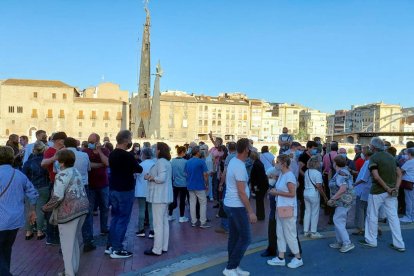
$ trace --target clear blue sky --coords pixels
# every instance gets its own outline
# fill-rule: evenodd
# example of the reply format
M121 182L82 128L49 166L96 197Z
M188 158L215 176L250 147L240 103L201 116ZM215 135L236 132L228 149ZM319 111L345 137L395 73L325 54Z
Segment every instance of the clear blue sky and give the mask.
M276 102L300 103L327 112L360 104L382 101L389 103L401 104L405 107L414 106L414 0L373 1L340 1L278 0L256 1L232 0L152 0L149 4L152 17L151 40L152 72L160 59L165 73L161 81L161 90L174 89L216 96L220 92L245 92L250 97ZM0 0L0 79L13 78L56 79L80 88L98 84L104 74L105 80L120 84L122 89L136 92L140 46L145 16L142 0Z

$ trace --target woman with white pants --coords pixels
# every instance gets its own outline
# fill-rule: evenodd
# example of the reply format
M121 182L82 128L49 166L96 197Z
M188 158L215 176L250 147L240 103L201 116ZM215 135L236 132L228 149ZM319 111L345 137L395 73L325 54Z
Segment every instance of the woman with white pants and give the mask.
M284 154L277 157L276 168L282 170L274 189L270 190L268 193L276 197L276 230L277 236L278 256L266 262L270 265L277 266L285 266L285 259L286 245L288 245L291 251L295 256L287 266L290 268L297 268L304 265L301 257L297 235L296 223L297 217L297 208L296 187L297 183L296 178L289 168L290 162L290 157Z
M310 158L307 164L308 169L305 173L304 181L305 181L304 199L305 203L304 225L304 236L309 237L313 239L322 238L323 236L317 231L317 227L319 218L320 204L320 191L322 191L322 185L323 181L321 172L319 171L320 163L318 158L319 157L315 156Z
M165 143L159 142L157 143L156 154L157 160L154 166L150 170L149 174L145 175L144 179L148 180L147 190L148 189L147 201L152 204L152 208L154 232L154 244L152 248L144 251L144 255L159 256L164 253L167 253L169 244L169 232L168 209L168 205L173 201L172 178L172 167L170 162L171 158L169 146Z
M347 203L341 200L341 196L348 192L349 189L352 189L353 184L353 180L352 176L346 167L346 158L341 155L337 155L334 159L334 166L336 173L329 183L330 193L331 191L331 197L328 202L328 206L336 206L336 207L333 219L335 227L336 238L336 242L329 245L331 248L338 249L341 253L345 253L355 248L354 244L350 240L349 235L346 229L347 214L351 207L352 203Z
M408 157L408 159L403 165L401 168L403 174L401 179L412 184L410 185L413 185L414 181L414 148L409 148L405 150ZM412 189L404 189L405 198L406 206L406 210L405 214L401 219L400 217L400 222L405 223L410 223L414 222L414 190Z

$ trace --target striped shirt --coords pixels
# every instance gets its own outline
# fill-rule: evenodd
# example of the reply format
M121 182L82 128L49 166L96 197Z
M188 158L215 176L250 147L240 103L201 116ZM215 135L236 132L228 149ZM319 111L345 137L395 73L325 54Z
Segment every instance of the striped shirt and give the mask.
M34 186L24 174L16 169L12 182L7 190L0 198L0 231L7 230L12 230L20 228L25 225L24 205L25 195L32 205L36 204L38 193ZM9 165L0 165L0 194L5 190L13 174L13 168Z

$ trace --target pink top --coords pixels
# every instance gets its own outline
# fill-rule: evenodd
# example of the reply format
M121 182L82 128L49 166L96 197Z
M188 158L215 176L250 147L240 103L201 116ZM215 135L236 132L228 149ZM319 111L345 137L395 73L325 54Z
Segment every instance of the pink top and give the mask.
M331 162L329 156L330 154L332 162L332 166L333 166L334 160L338 153L336 151L332 151L328 154L325 154L324 158L323 156L323 164L324 170L323 172L327 174L330 172L331 168Z
M210 151L211 156L212 154L213 164L213 171L216 172L217 170L218 165L221 157L224 155L224 151L219 151L217 147L213 147Z

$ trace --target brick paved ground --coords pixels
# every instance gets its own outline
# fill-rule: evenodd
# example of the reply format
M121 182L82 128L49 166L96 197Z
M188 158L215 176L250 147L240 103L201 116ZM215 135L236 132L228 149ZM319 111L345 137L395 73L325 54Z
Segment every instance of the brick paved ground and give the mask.
M132 258L120 260L113 260L104 254L106 238L99 236L95 237L98 246L97 250L87 253L82 253L81 255L79 275L118 275L123 273L141 270L149 266L153 267L162 266L179 258L188 255L195 255L204 252L221 251L226 249L227 239L227 235L215 233L214 228L219 225L220 219L215 217L217 209L212 209L213 203L209 201L208 206L208 216L212 221L213 228L207 229L193 228L190 223L179 223L177 220L170 222L170 247L168 253L158 257L147 256L142 253L146 249L151 248L153 241L147 238L141 238L135 237L137 222L137 204L134 205L133 213L127 234L126 247L135 254ZM54 275L63 270L63 261L62 257L59 253L59 247L45 246L45 240L39 241L35 240L25 241L24 238L25 232L20 230L13 248L12 262L12 266L11 270L14 275ZM267 239L267 224L265 220L252 226L253 241L258 241ZM332 230L332 226L327 225L327 220L322 211L319 231ZM95 227L95 234L99 233L98 217L94 217ZM174 213L177 217L177 208ZM251 200L252 204L254 207L254 200ZM303 232L300 226L299 232ZM187 206L187 217L189 211Z

